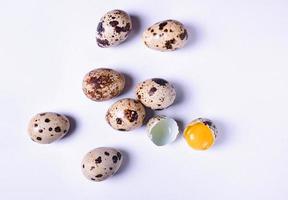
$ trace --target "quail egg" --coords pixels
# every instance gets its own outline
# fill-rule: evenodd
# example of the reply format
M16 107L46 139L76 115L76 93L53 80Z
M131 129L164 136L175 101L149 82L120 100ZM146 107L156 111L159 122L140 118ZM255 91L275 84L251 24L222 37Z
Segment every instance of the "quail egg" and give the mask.
M158 146L162 146L173 142L177 137L179 133L179 128L177 123L174 119L166 117L167 116L155 116L148 121L147 126L148 132L148 136L153 143Z
M96 39L98 46L103 48L106 47L110 47L118 45L122 42L127 39L128 35L132 29L132 22L130 16L125 12L121 10L114 10L107 12L100 20L97 27Z
M188 34L183 24L178 21L174 20L167 20L156 23L144 31L142 38L144 42L145 45L150 48L153 49L161 51L171 51L184 47L188 39Z
M108 110L106 115L106 119L110 126L115 129L121 131L129 131L137 128L142 126L145 116L145 109L141 102L133 99L127 98L126 99L122 99L113 104Z
M185 129L183 134L186 141L191 148L198 150L206 150L210 148L214 143L217 135L217 131L216 127L212 121L208 119L203 118L199 118L197 119L192 121Z
M99 68L93 70L86 74L83 80L82 86L84 94L90 99L96 101L101 101L108 100L114 97L119 95L123 90L125 85L125 78L123 75L116 71L112 69L104 68Z
M136 88L136 95L137 97L145 106L155 110L159 110L164 109L170 106L174 101L176 97L176 92L172 84L165 80L160 78L152 78L154 79L149 79L138 84Z
M63 115L55 113L49 112L43 112L45 113L40 113L34 116L30 121L28 127L28 132L30 136L33 141L42 144L48 144L53 142L61 138L69 131L70 125L68 118Z
M113 148L105 147L99 147L101 148L96 148L87 153L84 157L82 161L82 171L85 177L90 180L95 181L97 182L102 181L108 178L117 172L121 165L123 158L121 152Z

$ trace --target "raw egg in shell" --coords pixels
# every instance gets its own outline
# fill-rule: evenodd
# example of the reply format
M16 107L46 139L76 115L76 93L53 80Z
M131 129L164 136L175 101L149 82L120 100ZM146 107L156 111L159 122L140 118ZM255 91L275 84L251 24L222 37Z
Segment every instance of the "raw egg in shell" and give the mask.
M208 119L203 118L199 118L195 120L193 120L190 124L189 123L185 129L183 134L186 141L191 148L198 150L206 150L213 146L214 143L217 135L217 131L216 127L212 121Z

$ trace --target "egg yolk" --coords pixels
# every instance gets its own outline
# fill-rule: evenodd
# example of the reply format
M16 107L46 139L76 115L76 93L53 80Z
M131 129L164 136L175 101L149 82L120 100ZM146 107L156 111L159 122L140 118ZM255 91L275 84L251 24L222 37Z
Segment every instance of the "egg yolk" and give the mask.
M194 149L199 150L204 150L208 149L214 144L215 138L213 131L207 126L201 122L190 125L188 125L184 131L184 137L189 146L190 146Z

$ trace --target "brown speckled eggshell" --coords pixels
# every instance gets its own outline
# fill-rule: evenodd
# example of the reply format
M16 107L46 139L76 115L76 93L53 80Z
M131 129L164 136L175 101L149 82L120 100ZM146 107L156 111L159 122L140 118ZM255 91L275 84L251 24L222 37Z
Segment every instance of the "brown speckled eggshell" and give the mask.
M111 69L105 68L99 68L91 71L87 74L85 76L83 80L82 87L84 94L90 99L94 101L103 101L111 99L114 97L119 95L123 90L125 86L125 78L123 75L116 71Z
M161 110L166 108L170 106L174 101L176 97L176 92L173 86L167 81L163 79L159 78L152 78L154 79L149 79L138 84L136 88L136 94L137 98L141 101L143 105L152 109L157 110Z
M90 180L95 181L97 182L102 181L108 178L117 172L121 165L123 158L121 152L113 148L105 147L101 147L94 149L87 153L84 157L81 164L82 172L85 177Z
M142 38L144 42L145 45L150 48L153 49L161 51L173 51L180 48L184 47L188 39L188 34L183 24L178 21L174 20L166 20L157 23L153 25L144 31Z
M101 19L97 26L96 39L98 46L103 48L115 46L119 44L127 39L128 35L132 29L132 22L130 16L125 12L121 10L114 10L107 12Z
M142 126L145 116L145 109L143 105L142 105L140 101L128 98L117 101L108 110L106 115L106 119L110 126L115 129L121 131L129 131L137 128Z
M33 141L42 144L48 144L53 142L63 137L69 131L70 125L68 118L63 115L55 113L49 112L43 112L45 113L40 113L34 116L30 121L28 127L28 132L30 136Z

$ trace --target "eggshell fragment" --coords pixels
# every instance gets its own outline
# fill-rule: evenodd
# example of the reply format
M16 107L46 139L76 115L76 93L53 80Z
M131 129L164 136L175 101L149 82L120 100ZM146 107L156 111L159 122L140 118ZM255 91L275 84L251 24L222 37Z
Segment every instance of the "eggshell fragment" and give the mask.
M115 174L121 166L123 158L121 152L113 148L107 147L99 147L101 148L96 148L87 153L84 157L81 164L82 170L83 175L88 179L97 182L105 180Z
M177 123L174 119L166 117L167 116L155 116L149 120L147 124L148 136L153 143L158 146L162 146L173 142L177 137L179 133L179 128Z

